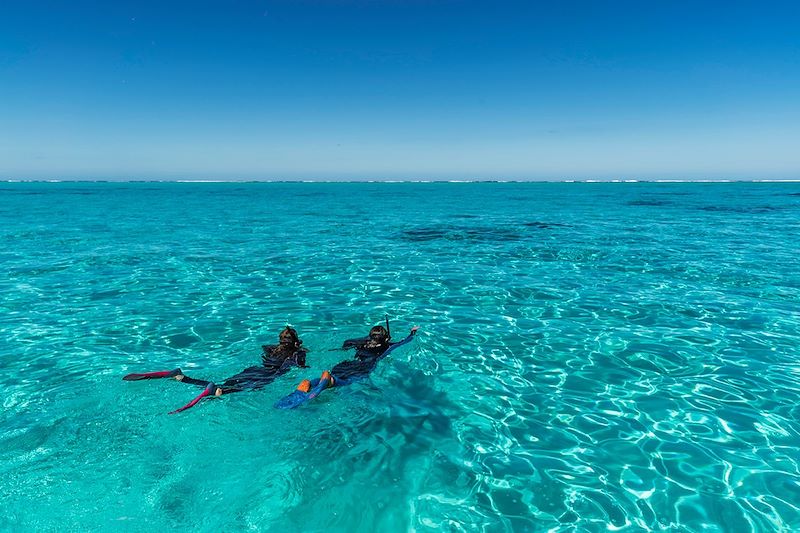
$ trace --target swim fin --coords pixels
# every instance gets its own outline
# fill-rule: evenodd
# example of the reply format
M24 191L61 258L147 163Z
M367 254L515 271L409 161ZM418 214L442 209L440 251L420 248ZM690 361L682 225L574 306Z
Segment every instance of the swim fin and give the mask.
M179 367L175 369L170 371L163 371L144 373L133 373L125 375L122 379L126 381L132 381L152 379L171 378L183 373Z
M180 408L170 412L169 414L175 414L183 411L192 407L204 398L210 395L214 395L217 387L214 383L209 383L201 394L200 394L187 404Z
M324 390L332 386L334 382L333 378L329 372L325 371L320 378L310 382L306 387L304 382L293 392L277 401L274 405L275 408L282 409L292 409L316 397Z

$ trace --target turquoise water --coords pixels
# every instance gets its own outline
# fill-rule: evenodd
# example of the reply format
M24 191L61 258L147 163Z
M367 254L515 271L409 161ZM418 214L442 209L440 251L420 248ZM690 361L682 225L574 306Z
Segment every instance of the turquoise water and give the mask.
M800 529L800 313L800 184L308 184L0 183L0 479L0 529L19 531L149 530L396 531L603 531L608 530L763 531ZM220 380L258 362L261 344L272 342L287 321L295 326L309 348L309 369L295 369L266 389L207 401L180 415L166 415L200 391L174 381L122 382L124 373L180 368L194 377ZM422 327L415 341L386 358L368 381L332 391L294 411L276 411L271 405L305 377L314 377L346 355L331 349L380 321L388 312L397 340L415 323Z

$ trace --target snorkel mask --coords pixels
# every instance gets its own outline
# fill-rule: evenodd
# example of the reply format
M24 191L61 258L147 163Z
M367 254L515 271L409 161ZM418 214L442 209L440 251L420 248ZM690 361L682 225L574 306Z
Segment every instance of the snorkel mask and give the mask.
M367 345L370 347L376 347L385 345L389 343L389 333L385 327L381 326L374 326L370 331L368 337Z

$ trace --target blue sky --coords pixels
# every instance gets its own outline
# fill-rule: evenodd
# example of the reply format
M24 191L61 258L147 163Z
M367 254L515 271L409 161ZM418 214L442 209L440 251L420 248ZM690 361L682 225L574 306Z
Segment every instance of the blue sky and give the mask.
M544 2L381 0L165 2L5 0L0 7L0 179L409 179L800 178L800 4L786 2Z

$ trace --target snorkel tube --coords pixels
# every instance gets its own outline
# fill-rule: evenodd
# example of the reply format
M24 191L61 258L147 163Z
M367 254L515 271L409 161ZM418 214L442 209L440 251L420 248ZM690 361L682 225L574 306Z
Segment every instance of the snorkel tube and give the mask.
M386 340L390 340L391 339L389 322L388 318L388 314L385 314L385 319L387 335L388 339Z

